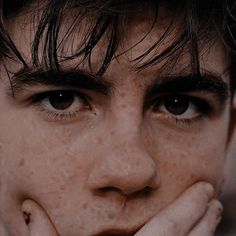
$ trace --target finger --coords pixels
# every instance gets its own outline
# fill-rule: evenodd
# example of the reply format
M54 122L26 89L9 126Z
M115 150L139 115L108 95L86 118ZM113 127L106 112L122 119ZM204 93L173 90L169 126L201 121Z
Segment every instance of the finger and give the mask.
M7 236L8 234L6 230L6 229L1 221L0 222L0 236Z
M23 202L22 209L25 219L26 222L29 228L30 236L58 236L58 235L55 228L47 215L44 211L38 204L31 200L27 200Z
M200 236L198 235L205 236L213 236L217 226L219 223L221 219L222 210L223 210L222 204L218 201L213 199L209 205L208 210L205 215L195 227L188 235L191 236Z
M156 216L151 219L135 236L145 236L150 235L161 236L186 235L204 215L208 208L208 203L212 198L214 194L214 189L209 183L199 182L188 189L176 200L165 209Z

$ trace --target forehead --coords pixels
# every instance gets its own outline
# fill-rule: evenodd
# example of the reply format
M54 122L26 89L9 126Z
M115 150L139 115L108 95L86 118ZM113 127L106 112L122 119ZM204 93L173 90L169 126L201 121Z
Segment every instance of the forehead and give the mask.
M162 53L173 44L182 31L182 19L180 18L171 23L172 18L169 11L162 5L159 12L158 20L154 23L153 18L155 17L153 11L147 8L145 15L143 12L130 12L127 16L126 21L121 24L122 28L120 30L119 35L120 40L110 66L108 68L107 73L120 73L120 71L114 70L118 64L120 68L125 67L131 72L136 72L137 67L144 62L149 60ZM107 46L111 41L109 29L98 42L94 46L91 51L90 62L86 60L83 54L70 60L63 59L72 55L89 40L88 34L91 34L91 22L96 22L96 15L90 15L84 18L79 23L75 20L78 16L80 9L76 8L66 13L62 20L58 36L58 49L57 47L58 58L62 58L61 66L65 68L78 67L82 67L95 73L103 63L107 52ZM32 65L32 46L36 33L39 28L38 23L42 13L34 4L8 20L8 27L10 35L19 51L28 64ZM207 44L203 40L199 40L200 61L201 70L206 70L221 75L226 78L226 73L229 63L229 58L225 48L219 39L215 37L211 37ZM184 46L172 53L156 64L141 72L145 76L151 73L155 73L160 72L166 74L177 74L181 72L189 73L191 69L191 45L188 41ZM39 45L39 57L43 65L44 52L45 46L50 46L43 43L46 37L44 34L43 39ZM158 41L158 47L150 53L144 58L140 57L156 44ZM162 36L166 33L165 37Z

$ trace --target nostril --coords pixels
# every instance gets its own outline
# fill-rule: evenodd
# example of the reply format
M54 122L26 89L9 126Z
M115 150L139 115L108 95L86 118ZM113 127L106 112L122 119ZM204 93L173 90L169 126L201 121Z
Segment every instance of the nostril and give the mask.
M113 187L103 187L105 188L100 188L100 192L104 193L109 192L113 192L111 191L117 192L121 192L121 190L117 188Z
M146 187L140 190L133 194L136 194L134 195L144 196L148 196L153 193L153 188L149 187L151 186L146 186Z
M135 192L133 192L129 193L129 192L123 194L126 194L129 198L133 198L138 197L138 198L142 197L146 197L150 196L153 192L154 189L152 187L148 186L147 186L142 189Z
M125 197L130 196L144 196L148 195L155 190L159 188L160 184L160 177L157 168L156 164L146 151L147 150L140 149L137 145L133 148L125 149L120 146L120 149L113 153L104 157L98 165L94 165L89 174L88 179L88 187L94 194L103 196L117 194Z
M154 189L151 187L150 186L146 186L146 187L142 189L135 192L127 192L123 191L118 188L113 187L109 187L99 188L101 189L97 190L97 194L101 195L112 192L116 192L129 197L140 197L144 196L143 197L151 195Z
M104 188L95 189L94 192L97 196L105 196L106 194L113 193L120 193L118 194L123 195L123 193L119 188L113 187L102 187Z

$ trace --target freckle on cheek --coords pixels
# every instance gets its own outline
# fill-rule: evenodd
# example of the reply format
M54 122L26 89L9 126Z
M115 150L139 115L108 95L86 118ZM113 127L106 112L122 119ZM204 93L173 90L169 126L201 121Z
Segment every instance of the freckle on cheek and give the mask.
M83 209L87 209L88 203L84 203L81 207Z
M111 213L108 213L108 218L112 220L113 219L115 218L115 214Z
M115 133L115 131L113 130L111 130L110 135L114 135Z
M102 145L103 143L103 139L100 137L98 137L97 140L97 144Z
M34 176L35 172L34 174L34 171L30 171L29 174L31 177Z
M126 104L122 104L121 106L124 110L127 106Z
M63 191L65 191L66 187L63 185L64 186L60 186L60 190Z
M24 166L25 162L24 158L22 158L19 163L19 166Z

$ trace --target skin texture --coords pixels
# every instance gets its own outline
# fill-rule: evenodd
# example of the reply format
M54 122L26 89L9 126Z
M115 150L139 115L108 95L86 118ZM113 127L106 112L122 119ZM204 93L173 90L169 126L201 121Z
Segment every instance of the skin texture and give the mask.
M198 236L208 236L212 235L221 219L222 205L216 200L212 199L214 192L213 187L207 183L201 182L192 186L188 189L176 200L166 208L155 216L136 233L135 234L131 233L117 232L114 234L115 231L104 234L106 235L122 235L149 236L153 235L158 236L174 235L175 234L179 235ZM22 209L25 212L31 215L29 223L28 221L29 235L34 236L42 235L49 236L57 236L59 235L55 227L43 209L38 204L31 200L27 200L23 202Z
M0 166L1 170L0 183L0 219L7 235L19 236L28 235L34 236L43 234L32 233L32 229L25 224L22 214L22 207L27 199L33 200L33 210L26 207L26 211L39 213L42 206L42 218L54 226L58 234L64 236L91 236L111 230L123 230L133 233L145 225L150 228L150 220L160 212L159 221L172 213L164 210L185 191L196 182L203 181L211 183L215 190L203 205L202 210L188 225L192 225L196 220L204 216L208 207L207 203L219 194L222 185L224 164L228 149L228 132L230 125L230 103L229 99L222 108L210 92L192 92L187 95L199 97L210 102L214 108L210 115L203 114L201 118L191 123L176 122L173 116L160 110L155 110L150 106L146 106L148 89L153 82L167 75L183 74L190 70L190 57L186 50L175 66L171 65L163 68L161 63L138 73L134 69L134 65L131 61L153 44L155 35L160 35L161 29L154 29L148 37L136 47L112 62L102 79L113 84L112 93L106 95L90 90L80 90L90 97L89 106L80 99L76 99L73 109L78 110L76 116L62 120L57 119L46 111L45 107L52 110L45 101L36 106L28 102L29 98L38 93L54 90L61 90L66 88L40 85L29 86L12 98L8 93L9 81L2 62L1 69L0 94L0 130ZM201 48L202 55L200 59L201 69L222 75L223 80L229 85L229 75L225 72L228 66L228 58L224 48L219 41L215 40L210 48ZM20 52L30 65L30 47L35 30L29 22L29 17L22 14L9 22L10 33ZM126 45L120 45L120 53L134 44L147 30L150 25L149 18L130 18L129 29L125 37ZM105 39L96 47L92 55L92 64L95 71L101 61L101 56L104 51L102 45L107 43ZM14 72L21 68L19 63L6 62L7 68ZM213 202L208 209L214 217L220 207L218 203ZM70 50L71 46L69 38L61 49L65 54ZM74 66L75 60L63 64L63 68L67 70ZM195 202L201 201L204 191L199 191ZM136 236L153 235L143 229ZM79 37L73 40L72 48L81 43ZM168 45L168 39L160 46L160 51ZM79 69L88 70L88 65L84 62ZM188 202L195 198L187 191ZM185 216L183 209L177 210ZM186 230L181 230L184 236Z

